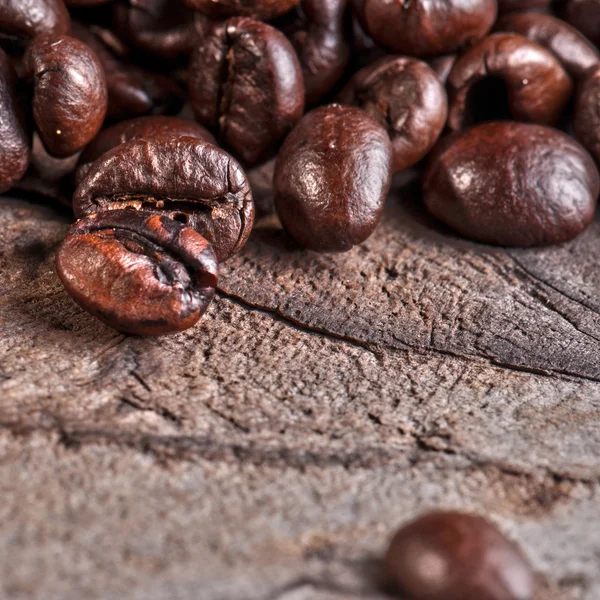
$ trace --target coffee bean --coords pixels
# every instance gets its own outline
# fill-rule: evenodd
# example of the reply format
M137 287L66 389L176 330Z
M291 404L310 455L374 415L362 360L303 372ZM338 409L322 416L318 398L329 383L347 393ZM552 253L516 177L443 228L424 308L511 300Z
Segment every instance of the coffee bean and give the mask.
M0 189L0 193L5 192L14 186L26 172L30 159L30 149L31 139L22 108L22 99L19 94L17 78L9 58L0 48Z
M351 51L349 25L346 8L347 0L302 0L296 10L276 24L289 38L297 53L302 69L306 93L306 103L310 105L314 104L330 91L341 78L349 62Z
M184 101L183 91L173 79L162 74L150 71L131 62L127 56L127 49L121 46L121 55L115 50L121 44L112 32L96 27L90 29L79 23L74 23L71 32L73 36L87 44L96 54L101 63L106 76L108 97L107 120L118 121L146 114L174 114L180 110Z
M594 45L590 42L579 32L565 22L552 16L543 14L516 12L503 17L496 25L497 30L519 34L541 45L553 52L571 77L579 79L594 65L600 63L600 54Z
M35 36L46 33L63 34L68 32L70 24L70 18L63 0L3 0L0 4L0 37L17 44L24 45Z
M94 161L110 150L128 141L141 138L166 137L191 137L204 140L212 144L216 143L211 133L200 124L190 121L174 117L162 116L146 116L120 122L101 131L91 143L87 146L79 161L76 178L77 183L81 182Z
M533 594L534 580L532 569L516 544L510 541L492 524L480 517L454 512L433 512L425 515L409 523L400 529L392 540L385 559L387 570L391 578L409 600L530 600Z
M578 90L576 99L573 123L575 133L578 139L591 153L598 162L600 162L600 66L595 66L582 81Z
M33 113L38 132L49 153L57 157L64 157L74 154L91 141L101 128L106 113L107 103L107 92L105 75L99 60L92 50L85 44L69 36L48 34L36 37L28 47L24 60L27 75L33 82Z
M252 229L254 214L254 206L250 189L246 176L235 159L222 150L203 140L190 137L155 137L148 139L135 139L119 145L106 153L94 163L79 185L73 197L73 209L77 218L104 211L129 207L168 216L193 228L206 238L212 246L219 261L224 261L243 247Z
M293 8L298 4L299 0L184 0L184 3L191 8L199 11L213 18L223 18L235 16L247 16L262 20L269 20L284 14Z
M233 18L215 27L211 34L192 55L190 63L189 88L191 102L197 120L206 126L220 129L220 139L249 166L268 158L276 149L277 144L292 128L302 115L304 107L304 88L301 68L296 55L290 43L282 33L269 25L247 18Z
M543 126L506 122L481 124L445 141L432 159L423 183L425 204L431 213L446 224L468 238L482 242L510 246L534 246L560 243L571 239L580 233L592 220L599 191L599 179L598 172L591 157L576 141L561 132Z
M392 142L394 154L393 171L400 171L414 165L426 155L436 142L446 122L448 106L446 92L440 80L428 65L416 59L400 57L387 57L356 73L337 98L340 103L355 105L364 110L386 128Z
M565 17L568 22L582 33L594 44L600 45L600 0L571 0L567 3Z
M184 7L179 1L167 0L125 0L114 5L114 26L119 35L128 41L138 49L165 58L175 58L181 55L188 54L192 49L196 41L196 32L192 12Z
M447 80L452 69L458 57L457 55L453 54L451 55L441 56L431 60L429 63L430 66L435 72L443 83L446 84Z
M117 210L91 215L75 224L58 250L56 258L57 272L65 287L78 304L106 324L122 332L143 335L158 335L181 331L194 325L207 309L214 296L218 270L216 258L207 241L194 230L164 216L129 210Z
M496 18L497 10L496 0L447 0L443 2L436 0L412 0L408 2L391 2L387 0L355 0L355 7L365 29L373 38L395 53L421 57L434 56L453 53L483 38L490 30Z
M304 117L285 141L277 158L274 180L275 202L277 213L286 231L304 247L319 251L345 251L367 239L375 228L380 218L390 182L392 147L385 129L363 111L354 107L332 105L313 110Z
M540 45L516 34L498 33L491 35L461 56L452 69L447 82L450 100L448 124L453 131L463 129L473 123L503 119L513 119L543 124L554 124L561 116L571 96L573 87L570 78L556 57Z

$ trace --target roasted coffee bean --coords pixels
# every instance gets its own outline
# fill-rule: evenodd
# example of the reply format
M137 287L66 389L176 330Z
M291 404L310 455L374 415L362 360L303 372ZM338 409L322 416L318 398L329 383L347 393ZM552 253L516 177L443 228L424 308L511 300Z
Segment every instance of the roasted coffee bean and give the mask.
M498 9L500 13L519 12L534 10L539 10L549 8L553 0L498 0Z
M247 18L233 18L216 27L212 33L192 55L189 72L189 89L192 106L198 121L207 126L220 129L220 139L249 165L255 164L269 157L276 149L277 144L292 128L302 115L304 107L304 88L301 68L296 55L290 43L282 33L269 25Z
M7 191L23 176L28 167L30 159L30 145L31 141L27 126L20 96L18 89L17 77L10 60L4 51L0 49L0 193Z
M573 87L570 78L558 60L550 51L520 35L498 33L491 35L461 56L452 69L447 82L450 100L448 125L454 130L463 129L473 123L503 119L512 119L543 124L554 124L561 116L571 96Z
M62 0L1 0L0 5L0 38L23 46L31 39L38 35L47 33L60 34L67 33L70 25L69 14Z
M195 122L174 117L162 116L146 116L120 122L101 131L98 135L86 148L81 157L78 165L76 178L78 183L82 180L94 161L110 150L128 141L141 138L166 137L191 137L201 139L213 144L217 144L211 133L201 125Z
M580 141L591 153L599 164L600 162L600 66L595 66L581 82L576 98L573 124L576 136Z
M363 111L355 107L332 105L313 110L304 117L285 141L277 158L274 180L275 208L284 228L296 241L307 248L319 251L345 251L367 239L378 224L389 187L392 161L392 146L385 129Z
M348 0L302 0L297 9L276 25L289 37L297 53L302 67L306 92L306 101L310 106L318 101L333 88L343 75L350 59L351 49L346 7Z
M424 180L424 199L427 207L433 215L464 236L481 242L510 246L533 246L562 243L577 236L592 220L599 191L599 175L592 158L576 141L559 131L544 126L507 122L481 124L446 141L432 159Z
M454 512L433 512L416 519L400 529L391 542L385 561L389 576L406 596L412 600L531 600L534 589L534 578L532 569L516 544L507 539L494 525L480 517Z
M217 260L208 242L194 230L164 216L129 210L117 210L92 215L75 224L58 250L56 258L57 272L65 287L77 303L107 325L123 332L141 335L159 335L181 331L194 325L205 312L213 298L218 279Z
M125 0L114 5L114 25L118 34L138 49L162 57L171 59L189 53L195 45L197 35L192 11L185 8L181 2L170 0Z
M481 39L488 33L495 21L497 12L497 0L447 0L443 2L436 0L417 0L394 2L387 0L354 0L354 5L365 29L373 38L395 53L419 57L435 56L453 53Z
M356 73L337 98L340 103L355 105L364 110L386 128L393 144L393 172L400 171L414 165L426 155L436 142L446 122L447 114L447 98L445 90L439 78L427 64L415 59L400 57L387 57Z
M260 20L269 20L282 15L294 8L299 2L299 0L184 0L184 3L191 8L199 11L213 18L225 18L235 16L244 16L253 17Z
M600 63L600 54L593 44L586 39L582 34L565 22L553 16L535 13L517 12L505 16L497 23L496 30L501 31L516 33L528 38L553 52L571 77L579 79L594 65Z
M87 44L98 56L106 76L108 96L107 120L118 121L146 114L174 114L180 110L184 101L183 91L174 80L164 75L143 69L129 60L126 50L111 32L96 27L90 29L78 23L73 23L72 35Z
M596 45L600 45L600 0L570 0L567 5L565 17L568 22L582 33L591 41Z
M73 197L73 210L78 218L98 212L129 207L162 214L191 227L207 238L220 261L224 261L243 247L251 231L254 217L254 205L250 188L245 174L235 159L222 150L203 140L190 137L164 138L133 139L112 149L95 162L79 185Z
M101 128L107 110L107 92L105 75L99 60L95 54L87 45L70 36L49 34L36 37L28 47L24 60L27 75L33 82L33 113L38 132L49 153L57 157L65 157L74 154L91 141Z

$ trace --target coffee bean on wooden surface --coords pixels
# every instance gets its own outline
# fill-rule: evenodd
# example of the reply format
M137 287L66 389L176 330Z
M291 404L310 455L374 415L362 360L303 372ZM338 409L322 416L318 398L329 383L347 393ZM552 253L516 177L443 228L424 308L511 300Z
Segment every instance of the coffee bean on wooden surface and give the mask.
M99 213L86 217L72 227L58 250L56 257L57 272L66 289L80 305L106 324L122 332L144 335L157 335L176 332L193 326L205 312L213 298L218 279L217 260L206 239L192 229L165 216L125 209Z
M597 169L591 156L574 140L562 132L543 126L510 122L484 123L443 141L431 160L423 184L424 201L430 212L443 222L466 237L480 242L510 246L534 246L560 243L571 239L583 231L592 220L599 191L599 178Z
M408 600L532 600L534 581L532 569L517 545L506 538L499 529L481 517L455 512L434 512L422 516L402 527L392 539L385 560L388 575Z
M194 229L210 242L219 261L224 261L242 248L250 235L254 219L254 205L247 177L236 160L224 151L205 140L189 137L156 137L136 139L121 144L104 154L94 163L75 191L73 205L75 216L79 218L95 213L129 207L165 215Z
M284 228L301 246L318 251L345 251L367 239L373 231L380 219L390 182L392 159L392 145L385 129L365 112L355 107L332 105L313 110L304 117L285 141L277 158L274 180L275 208Z

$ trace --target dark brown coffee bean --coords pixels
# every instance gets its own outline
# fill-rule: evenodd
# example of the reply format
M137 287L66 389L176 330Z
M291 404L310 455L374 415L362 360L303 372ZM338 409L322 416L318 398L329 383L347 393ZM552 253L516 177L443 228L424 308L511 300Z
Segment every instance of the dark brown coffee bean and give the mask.
M17 183L24 175L28 167L30 159L30 150L31 138L26 125L22 102L17 86L17 77L8 56L0 48L0 185L0 193L7 191Z
M531 600L534 589L534 578L532 569L516 544L507 539L494 525L480 517L454 512L434 512L425 515L407 524L398 531L391 542L385 561L389 576L410 600Z
M559 131L542 126L509 122L481 124L460 134L444 144L433 158L424 179L424 200L429 211L440 220L466 237L482 242L510 246L534 246L560 243L572 239L582 231L592 220L599 191L599 176L592 158L576 141Z
M167 76L144 69L130 61L126 50L112 32L96 27L90 29L78 23L73 23L72 35L87 44L98 56L106 76L108 97L107 120L118 121L146 114L174 114L180 110L184 101L183 91L175 81Z
M418 57L436 56L453 53L481 39L488 33L495 21L497 12L496 0L447 0L443 2L436 0L412 0L408 2L391 2L387 0L353 0L358 15L367 32L376 40L393 52Z
M550 7L552 0L498 0L498 9L500 13L519 12L544 9Z
M364 110L386 128L392 142L394 155L393 164L393 172L400 171L414 165L426 155L436 142L446 122L447 114L447 97L444 87L438 77L427 64L415 59L400 57L387 57L356 73L338 97L339 103L355 105Z
M543 47L519 35L513 34L496 33L491 35L460 57L455 64L448 78L450 104L448 124L454 130L460 130L476 122L513 118L517 120L545 124L554 124L561 116L571 96L573 87L570 78L556 57Z
M107 110L107 92L105 75L99 60L93 51L85 44L71 36L50 34L39 36L32 41L27 50L24 61L27 75L33 82L33 113L38 132L49 153L57 157L65 157L74 154L91 141L101 128Z
M162 116L146 116L120 122L101 131L87 147L81 156L78 166L76 179L79 184L95 160L110 150L128 141L141 138L166 137L191 137L207 141L212 144L216 144L215 139L209 131L198 123L174 117Z
M234 18L220 24L192 55L189 72L189 89L192 106L198 121L207 126L220 129L220 139L250 166L268 158L276 149L277 145L301 117L304 109L304 88L301 68L294 50L284 35L273 27L248 18Z
M583 35L563 21L552 16L534 13L518 12L504 16L497 24L496 29L502 31L516 33L528 38L553 52L571 77L579 79L594 65L600 63L600 53Z
M254 207L251 191L245 174L237 162L227 153L206 141L189 137L167 138L154 137L150 139L137 139L122 144L109 151L93 164L74 194L73 205L75 216L79 218L98 212L130 207L136 209L159 213L186 224L208 239L220 261L224 261L243 247L251 231L254 217Z
M88 217L75 224L58 250L56 258L57 272L65 287L77 303L107 325L123 332L141 335L160 335L181 331L194 325L205 312L213 298L218 279L217 260L207 241L194 230L163 216L128 210L120 210L99 213Z
M215 18L225 18L235 16L247 16L262 20L269 20L282 15L294 8L299 2L299 0L184 0L184 3L192 9L200 11L209 16Z
M349 62L351 51L346 6L348 0L302 0L297 9L276 25L289 37L298 55L304 78L307 104L314 104L330 91L341 78Z
M38 35L47 33L60 34L67 33L70 25L69 14L62 0L1 0L0 5L0 37L24 45L31 39Z
M570 0L567 5L565 16L566 20L596 45L600 45L600 0Z
M583 145L589 150L596 160L600 163L600 66L595 66L581 82L576 98L573 124L576 136Z
M183 6L182 2L170 0L125 0L114 5L114 26L118 34L140 50L151 53L164 58L175 58L181 55L189 53L195 45L197 35L192 12Z
M276 211L285 230L304 247L319 251L345 251L367 239L378 224L390 183L392 147L385 129L363 111L355 107L332 105L313 110L304 117L285 141L277 158L274 181Z

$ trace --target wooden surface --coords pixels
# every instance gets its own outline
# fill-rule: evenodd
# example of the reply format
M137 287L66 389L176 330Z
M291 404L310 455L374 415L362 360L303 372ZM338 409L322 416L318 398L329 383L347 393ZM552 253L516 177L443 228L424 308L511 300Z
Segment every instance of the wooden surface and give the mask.
M67 212L20 200L0 199L0 598L170 600L383 600L378 560L394 527L428 508L458 507L487 514L523 545L540 575L539 600L600 599L600 220L576 241L558 248L508 251L459 240L427 218L409 186L391 194L383 222L370 240L346 254L320 256L297 249L268 217L262 220L244 252L225 266L218 297L200 326L181 334L153 340L126 336L106 328L78 308L62 288L53 271L53 252L69 226Z

